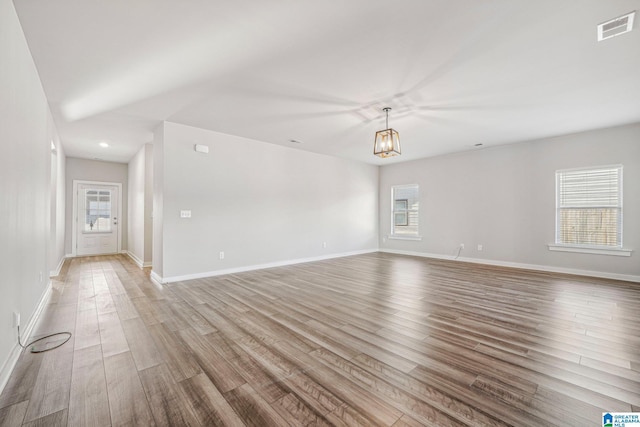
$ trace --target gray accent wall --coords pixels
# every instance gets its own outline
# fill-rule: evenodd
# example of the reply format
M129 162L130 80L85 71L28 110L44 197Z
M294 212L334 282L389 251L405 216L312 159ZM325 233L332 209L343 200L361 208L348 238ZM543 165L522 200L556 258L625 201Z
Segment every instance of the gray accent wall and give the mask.
M156 264L157 252L154 248L153 272L165 278L170 278L287 261L322 257L377 249L378 235L378 167L173 123L165 122L158 131L163 135L154 142L155 176L161 175L162 183L155 181L156 197L162 200L160 213L157 200L154 215L156 246L159 235L163 240L161 265ZM194 144L208 145L209 154L195 152ZM192 218L180 218L180 210L191 210ZM224 259L220 259L220 251L225 253Z
M460 252L460 258L497 263L526 265L634 276L640 275L640 123L591 131L515 144L472 150L457 154L424 159L381 167L380 176L380 249L385 250L420 254L446 258L455 256L460 243L465 243L465 249ZM549 251L547 244L554 243L555 229L555 170L619 164L624 166L623 187L624 207L623 246L633 250L630 257ZM420 184L420 241L406 241L389 239L390 228L391 186L402 184ZM477 244L483 245L483 251L478 251ZM411 146L405 141L405 149Z

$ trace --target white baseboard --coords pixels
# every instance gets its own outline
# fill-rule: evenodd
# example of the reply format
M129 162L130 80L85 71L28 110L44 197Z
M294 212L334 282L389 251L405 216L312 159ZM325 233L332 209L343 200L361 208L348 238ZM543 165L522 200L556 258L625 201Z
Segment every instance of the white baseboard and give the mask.
M126 251L126 253L139 268L142 268L151 267L151 262L143 262L138 256L133 253L129 251Z
M51 271L50 272L50 277L57 277L60 273L65 261L67 257L66 255L62 257L58 265L55 270Z
M49 299L51 293L52 287L51 281L50 280L42 295L34 312L31 316L26 324L20 329L21 341L25 343L29 342L33 330L41 314ZM17 342L17 328L15 334L16 341L9 355L3 364L0 370L0 392L1 394L9 380L11 374L14 369L23 350Z
M455 258L455 256L409 251L385 249L380 249L381 252L437 259L450 260L480 264L515 268L539 271L567 274L600 278L633 282L640 282L640 276L587 270L531 264L473 258L461 257Z
M155 272L153 271L151 271L150 276L151 281L158 285L162 285L163 283L163 278Z
M378 248L326 255L314 257L302 258L247 266L233 268L206 272L178 276L166 277L161 277L153 272L151 274L151 278L157 282L162 284L180 281L190 280L223 275L250 271L271 268L330 259L377 252Z

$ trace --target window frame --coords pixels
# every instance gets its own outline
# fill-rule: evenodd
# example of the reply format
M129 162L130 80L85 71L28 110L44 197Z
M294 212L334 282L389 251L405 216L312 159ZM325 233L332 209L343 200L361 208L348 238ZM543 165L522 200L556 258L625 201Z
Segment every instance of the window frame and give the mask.
M422 240L422 236L420 234L420 223L419 219L420 209L420 199L419 184L404 184L402 185L395 185L391 186L391 210L390 228L391 232L388 236L389 239L402 240ZM412 212L415 212L415 214L418 219L415 234L396 234L396 227L401 225L396 225L396 214L398 213L406 215L406 226L409 226L409 217ZM414 188L416 189L418 204L418 209L410 209L409 199L403 198L396 199L395 195L396 190L409 188ZM400 211L396 211L396 201L404 201L406 208Z
M549 250L554 251L586 253L626 256L630 256L631 251L623 248L623 165L618 164L614 165L606 165L556 170L555 175L555 195L556 199L555 210L555 228L554 243L548 245ZM564 208L560 206L561 202L561 175L568 173L586 171L607 170L618 169L618 184L617 193L619 202L615 209L619 209L616 234L618 238L616 245L605 245L573 243L561 242L561 210ZM588 208L597 209L600 207L584 206L576 206L577 209L584 209ZM602 205L601 209L606 208Z
M85 202L84 210L85 226L81 231L84 234L90 234L113 233L113 228L111 223L112 211L112 205L111 203L113 195L111 190L91 188L85 188L83 191L83 195ZM88 231L86 228L86 219L92 216L96 216L95 229L92 226ZM91 206L91 200L89 200L89 196L95 196L95 207ZM99 219L104 218L104 213L108 213L109 215L106 221L99 222ZM108 209L101 208L102 203L108 203ZM100 224L106 224L107 228L105 229L100 227ZM103 197L108 197L107 201L101 199ZM90 194L90 192L95 192L95 194Z

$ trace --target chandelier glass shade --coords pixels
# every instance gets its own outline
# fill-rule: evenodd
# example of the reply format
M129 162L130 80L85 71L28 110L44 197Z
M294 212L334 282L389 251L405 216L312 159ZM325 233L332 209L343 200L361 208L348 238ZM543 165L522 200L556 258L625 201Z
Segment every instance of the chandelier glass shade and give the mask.
M374 155L384 158L399 155L401 154L400 141L398 132L396 130L389 128L388 121L388 115L391 108L385 106L384 110L386 114L386 129L382 130L376 132L374 146Z

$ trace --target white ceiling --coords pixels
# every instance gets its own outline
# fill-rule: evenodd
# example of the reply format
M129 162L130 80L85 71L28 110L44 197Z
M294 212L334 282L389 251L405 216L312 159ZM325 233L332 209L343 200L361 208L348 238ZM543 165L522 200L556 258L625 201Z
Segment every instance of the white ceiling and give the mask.
M128 162L142 144L153 141L152 130L164 120L378 165L471 149L478 143L490 146L640 121L640 30L597 43L596 24L640 8L639 0L322 0L229 0L225 1L185 0L88 1L84 0L13 0L68 156ZM403 156L382 160L372 155L374 132L384 128L384 106L392 107L389 125L400 132ZM111 145L106 149L97 146L103 140Z

